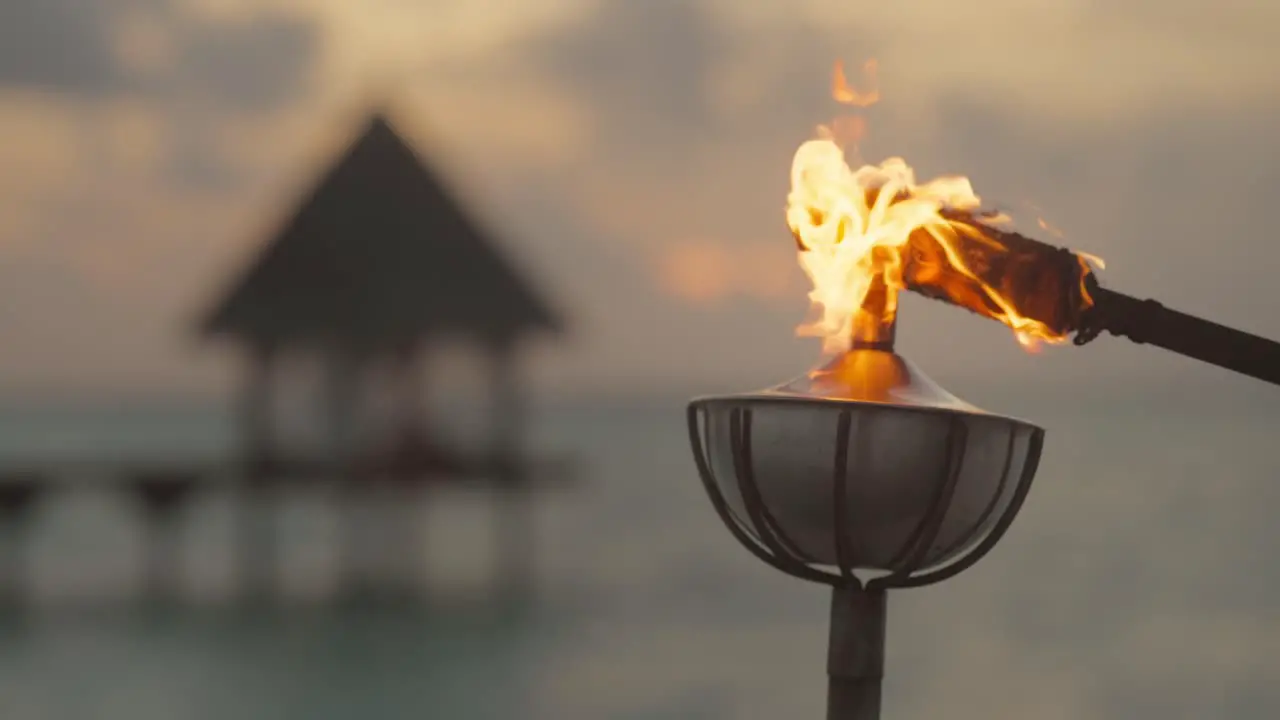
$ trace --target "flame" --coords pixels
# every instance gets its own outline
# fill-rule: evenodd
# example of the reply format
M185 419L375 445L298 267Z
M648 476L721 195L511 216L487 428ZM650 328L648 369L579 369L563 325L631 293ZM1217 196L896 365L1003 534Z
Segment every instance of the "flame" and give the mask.
M1074 253L1081 259L1086 269L1092 269L1091 266L1096 266L1097 270L1105 269L1106 264L1103 258L1083 251L1074 251Z
M799 263L813 284L809 296L817 318L798 327L799 335L821 337L825 354L843 353L854 343L892 342L898 290L930 288L953 302L1007 324L1024 347L1033 350L1041 344L1065 342L1066 333L1020 312L1014 299L976 265L974 248L989 259L1009 254L994 229L1010 222L1006 216L980 213L981 201L966 177L941 177L921 182L904 159L896 157L854 168L846 160L847 134L843 139L837 125L820 127L818 137L802 144L794 154L786 218L799 247ZM855 91L850 87L841 64L836 63L831 94L840 103L865 109L879 100L878 89ZM1078 255L1082 276L1088 274L1090 257ZM874 60L862 66L866 75L874 76L876 65ZM1082 283L1085 302L1090 302Z
M851 87L846 77L842 62L837 61L834 67L832 89L832 97L840 103L857 107L868 107L878 102L880 98L878 87L878 62L873 58L863 64L864 75L869 81L870 89L860 92Z
M1064 238L1065 234L1060 229L1053 225L1043 218L1037 218L1037 225L1043 230L1052 236L1058 239Z

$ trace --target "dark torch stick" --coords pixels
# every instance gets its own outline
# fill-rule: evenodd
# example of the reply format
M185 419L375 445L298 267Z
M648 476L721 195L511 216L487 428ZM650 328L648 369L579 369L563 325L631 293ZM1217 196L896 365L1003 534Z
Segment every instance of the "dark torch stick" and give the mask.
M1022 315L1041 322L1057 334L1072 335L1074 344L1084 345L1104 332L1155 346L1280 386L1280 343L1177 311L1152 300L1143 300L1099 286L1096 277L1076 253L1014 233L997 229L968 214L947 212L948 219L962 223L957 249L967 267L984 283L998 291ZM926 232L919 231L911 236L911 251L905 261L904 278L907 289L960 306L988 317L999 317L999 310L982 291L979 284L956 273L939 243Z

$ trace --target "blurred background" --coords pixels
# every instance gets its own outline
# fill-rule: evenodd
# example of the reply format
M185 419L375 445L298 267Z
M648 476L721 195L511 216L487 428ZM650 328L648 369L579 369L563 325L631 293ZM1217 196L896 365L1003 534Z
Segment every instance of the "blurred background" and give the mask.
M692 394L760 388L801 374L818 360L818 341L795 339L808 289L782 218L792 152L839 109L828 99L831 63L878 57L882 102L870 111L866 157L905 156L923 176L966 174L987 203L1011 209L1031 234L1106 258L1103 284L1269 337L1280 337L1272 206L1280 181L1280 8L1253 0L881 2L678 0L6 0L0 7L0 573L0 718L820 718L825 702L826 593L773 572L733 544L700 490L688 449L682 404ZM1280 710L1280 592L1275 389L1114 338L1027 354L1004 327L919 298L904 298L897 346L947 388L977 405L1042 423L1049 435L1035 490L1003 544L976 568L939 587L896 595L890 614L886 717L1271 718ZM452 256L404 242L424 228L450 238ZM1065 233L1061 241L1035 228L1037 215Z

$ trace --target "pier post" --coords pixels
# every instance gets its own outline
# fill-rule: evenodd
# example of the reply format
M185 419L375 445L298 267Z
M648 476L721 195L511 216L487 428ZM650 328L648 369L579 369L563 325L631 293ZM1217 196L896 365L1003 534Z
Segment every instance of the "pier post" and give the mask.
M14 472L0 475L0 604L9 605L21 604L29 595L28 559L27 554L31 520L38 497L46 487L47 478L35 472Z
M180 589L183 510L199 479L195 473L178 471L139 473L130 480L142 514L144 533L143 587L146 598L155 602L175 598Z
M390 507L386 507L393 532L389 546L383 550L395 559L392 569L397 590L413 596L421 589L421 579L426 564L422 506L423 490L431 470L424 461L423 445L431 442L424 405L425 401L421 360L421 343L414 342L405 346L398 355L393 378L398 391L398 429L404 444L391 464L392 469Z
M369 591L368 544L372 519L369 514L373 499L367 478L360 476L354 453L355 431L358 426L355 415L359 411L361 364L351 348L335 347L326 356L325 419L328 438L325 469L335 486L340 527L340 542L338 562L338 592L349 597L361 597Z

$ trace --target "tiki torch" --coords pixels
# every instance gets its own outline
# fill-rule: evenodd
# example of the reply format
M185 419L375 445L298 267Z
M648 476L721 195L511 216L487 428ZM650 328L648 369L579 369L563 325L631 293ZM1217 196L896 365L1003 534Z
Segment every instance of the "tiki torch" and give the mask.
M886 590L931 585L966 570L990 552L1013 522L1033 482L1044 438L1043 429L1025 421L983 411L949 394L893 349L894 323L856 321L850 349L826 366L790 382L760 392L699 398L688 404L687 418L696 467L716 512L737 541L765 563L795 577L832 587L827 667L829 720L871 720L879 717L885 641ZM1087 262L1074 253L970 220L982 237L962 235L944 253L929 234L913 235L901 273L907 288L995 319L1007 310L1084 344L1105 331L1280 385L1280 344L1100 287ZM970 275L948 266L948 254L964 259ZM984 289L999 288L1000 302L979 302L991 295ZM884 304L873 289L868 307ZM883 312L862 312L863 317L883 318Z
M919 185L901 159L850 171L836 145L818 140L797 152L788 218L822 315L810 328L838 350L830 362L790 382L757 392L698 398L688 404L687 419L697 471L716 512L735 539L765 563L792 576L832 587L828 659L828 720L871 720L879 717L884 659L887 590L931 585L964 571L989 553L1013 523L1034 479L1044 439L1044 430L1026 421L986 412L949 394L894 350L898 291L914 291L1008 324L1024 342L1089 342L1105 331L1280 385L1280 344L1101 287L1088 257L1005 230L1002 217L981 213L966 179Z

